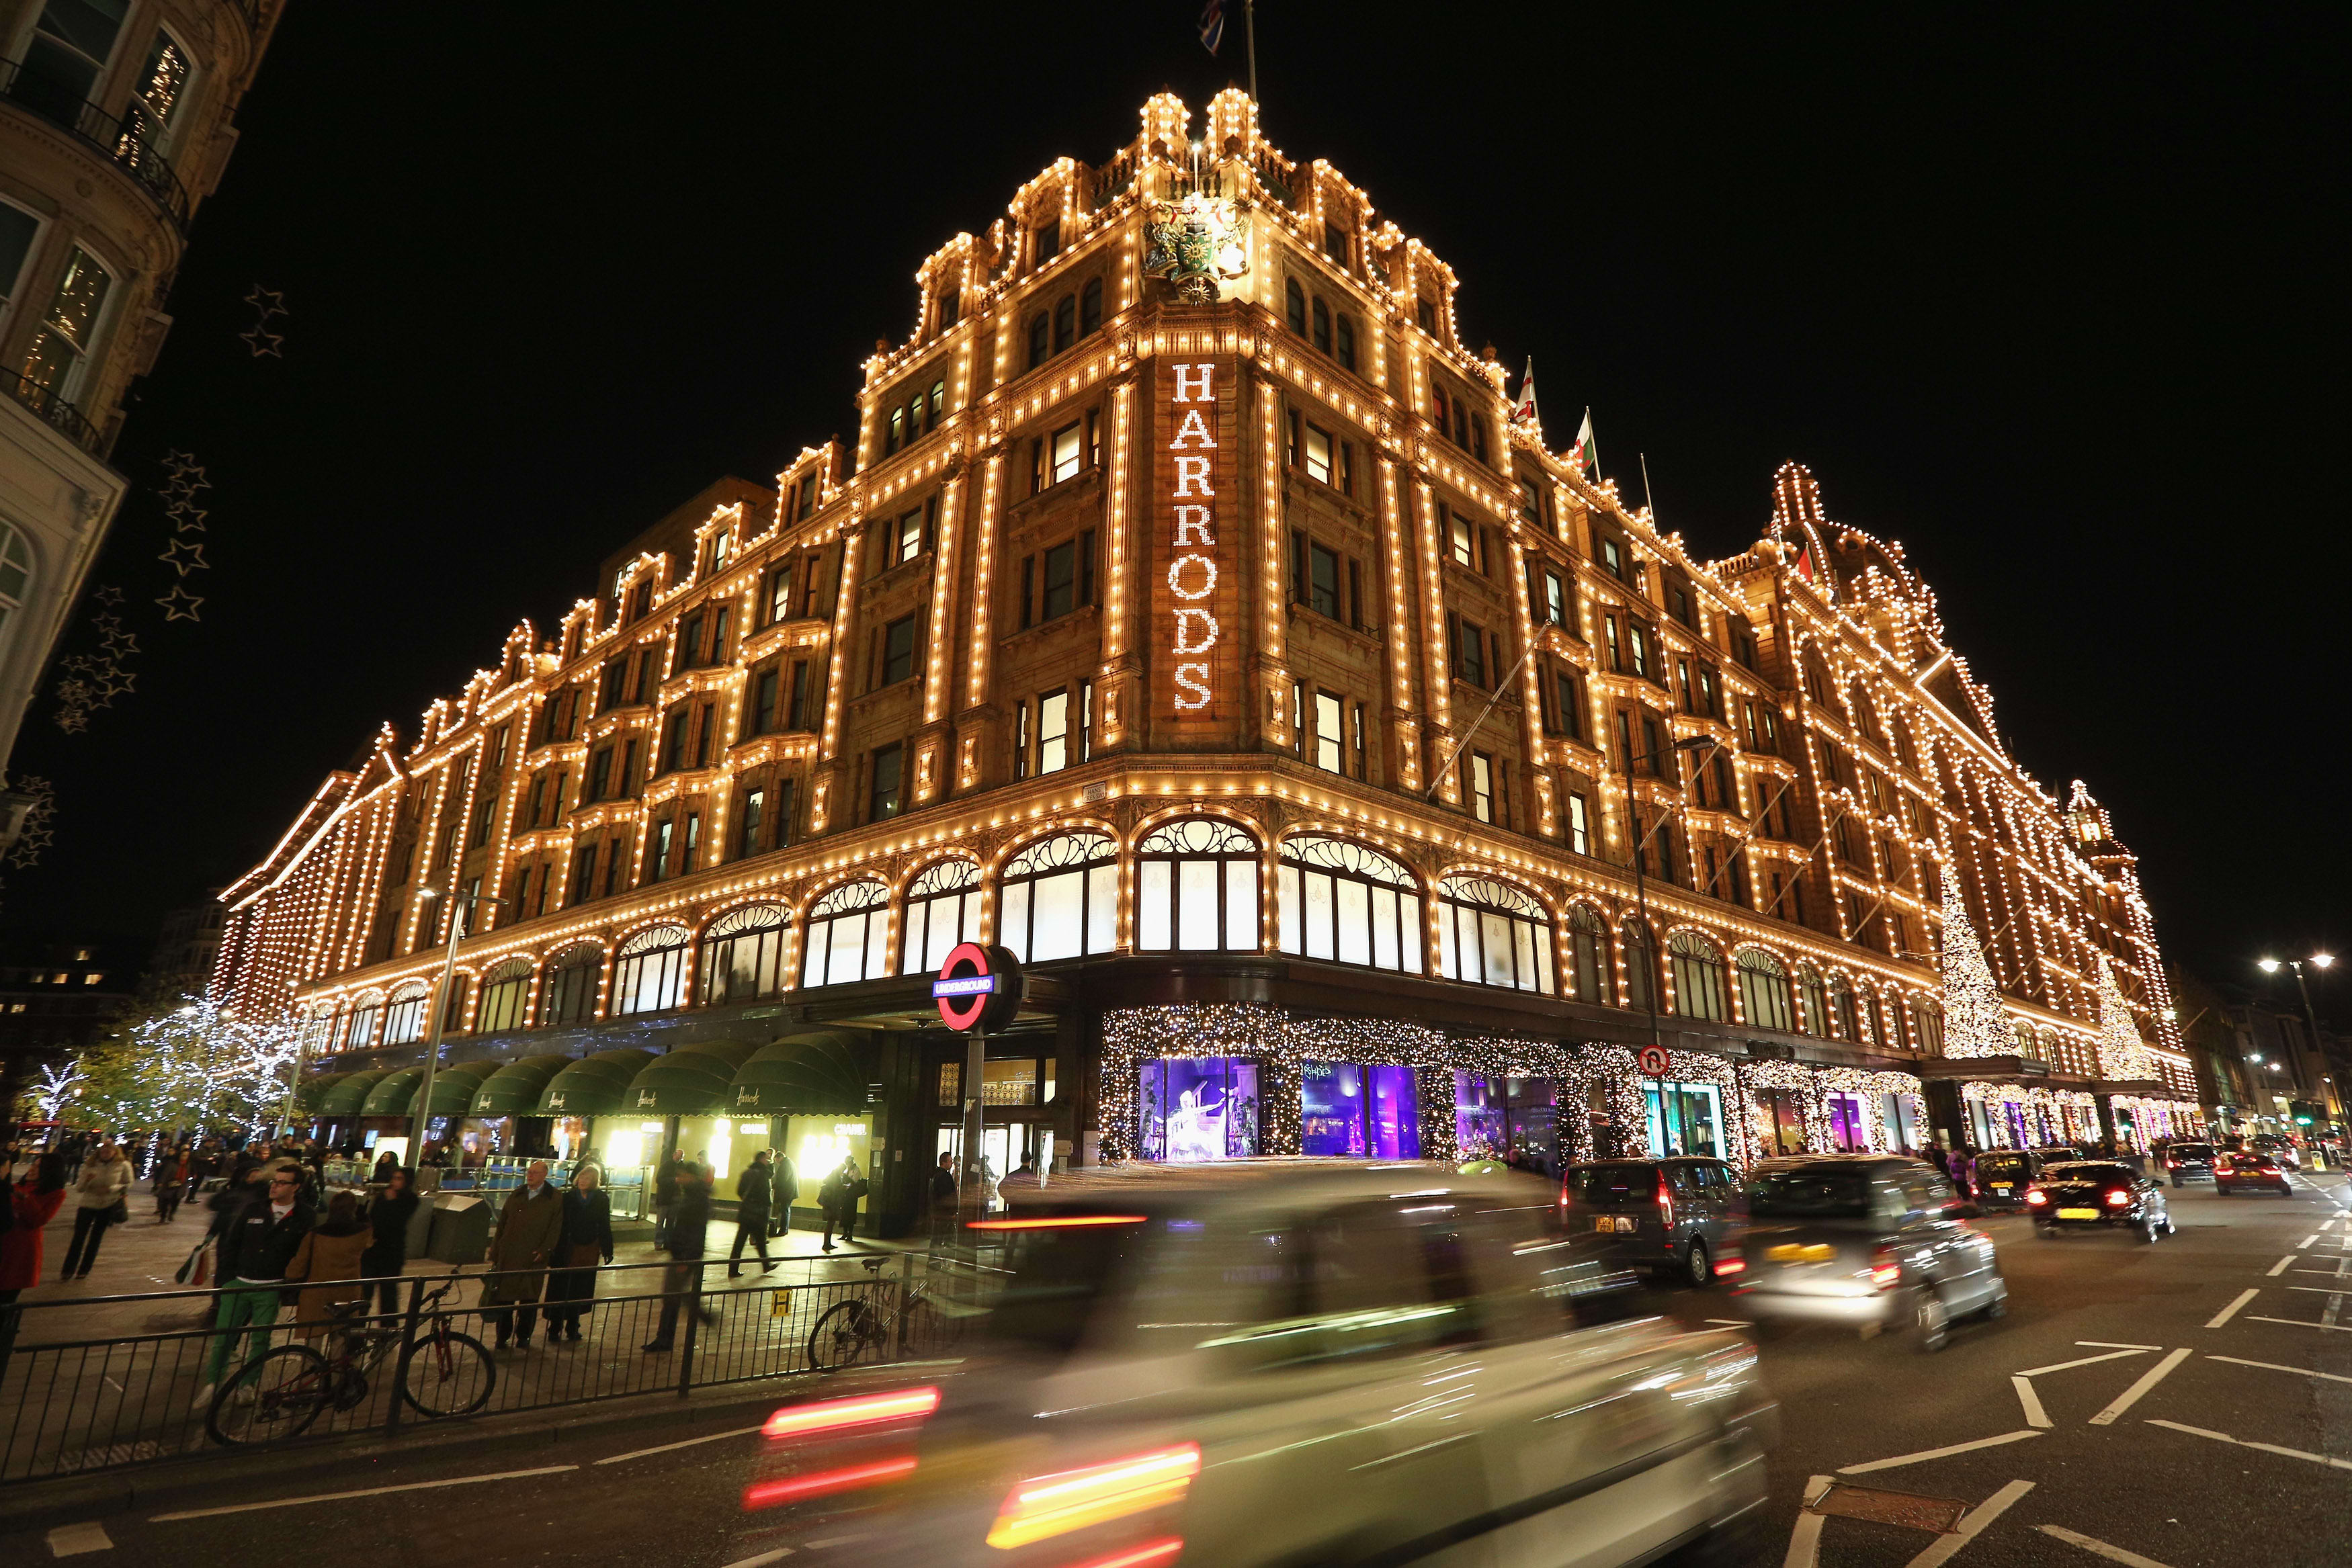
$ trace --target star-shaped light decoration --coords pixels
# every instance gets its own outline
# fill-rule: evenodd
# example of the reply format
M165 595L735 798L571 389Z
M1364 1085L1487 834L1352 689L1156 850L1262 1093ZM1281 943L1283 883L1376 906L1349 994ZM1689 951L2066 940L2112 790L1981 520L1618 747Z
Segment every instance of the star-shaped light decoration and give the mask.
M102 639L105 650L110 656L118 659L136 654L140 650L135 635L117 629L106 632Z
M251 348L253 357L282 357L281 347L284 340L283 335L270 332L258 325L239 335Z
M203 598L187 594L184 586L174 585L169 594L152 601L165 610L167 622L180 619L201 621L195 608L205 601Z
M246 298L246 302L256 306L264 319L276 315L288 314L282 305L283 292L265 288L257 283Z
M174 532L207 531L205 518L208 514L186 502L181 502L167 509L167 516L173 518Z
M175 538L168 543L166 549L156 558L171 567L183 578L194 570L208 570L208 563L204 559L202 543Z
M100 702L110 704L114 696L130 693L133 688L136 677L134 674L115 670L101 674L95 687Z
M94 590L94 595L98 601L110 607L120 607L123 601L123 591L119 585L104 584Z

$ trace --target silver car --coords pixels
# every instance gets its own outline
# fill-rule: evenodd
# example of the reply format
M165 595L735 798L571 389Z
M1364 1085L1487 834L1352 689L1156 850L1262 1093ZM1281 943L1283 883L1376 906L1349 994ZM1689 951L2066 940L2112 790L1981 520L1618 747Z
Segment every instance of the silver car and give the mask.
M955 1355L835 1375L771 1418L767 1448L747 1490L739 1556L855 1537L860 1568L955 1565L1292 1568L1341 1562L1477 1565L1645 1563L1679 1551L1713 1551L1749 1530L1765 1486L1761 1451L1773 1416L1744 1337L1622 1316L1622 1270L1591 1230L1566 1230L1549 1184L1515 1175L1464 1176L1440 1166L1237 1161L1207 1169L1133 1165L1024 1192L985 1234L1005 1243L1003 1289Z
M1733 1296L1750 1319L1759 1322L1815 1322L1856 1328L1866 1333L1909 1327L1916 1330L1918 1349L1941 1350L1954 1319L1974 1313L1995 1319L2005 1313L2008 1291L1990 1238L1963 1221L1973 1210L1960 1199L1944 1176L1921 1162L1890 1155L1801 1156L1761 1161L1748 1173L1747 1201L1750 1222L1740 1245L1748 1270Z

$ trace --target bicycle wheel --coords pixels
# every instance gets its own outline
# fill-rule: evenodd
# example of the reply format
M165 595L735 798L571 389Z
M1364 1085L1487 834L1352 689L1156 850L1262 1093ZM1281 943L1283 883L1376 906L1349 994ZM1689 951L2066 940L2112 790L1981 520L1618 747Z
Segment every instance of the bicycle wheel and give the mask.
M304 1345L287 1345L272 1349L241 1367L220 1386L207 1412L205 1426L212 1438L224 1446L260 1445L293 1437L308 1428L331 1399L334 1377L324 1356Z
M438 1334L430 1332L419 1334L410 1344L410 1358L401 1391L408 1405L427 1417L443 1418L471 1415L488 1404L496 1381L496 1366L488 1349L473 1337L453 1332Z
M833 1371L878 1355L886 1334L880 1314L870 1303L858 1299L838 1302L819 1317L808 1341L808 1355L814 1370Z
M962 1319L950 1317L927 1300L918 1298L910 1301L902 1319L902 1343L904 1354L919 1359L934 1359L952 1354L962 1339L964 1325Z

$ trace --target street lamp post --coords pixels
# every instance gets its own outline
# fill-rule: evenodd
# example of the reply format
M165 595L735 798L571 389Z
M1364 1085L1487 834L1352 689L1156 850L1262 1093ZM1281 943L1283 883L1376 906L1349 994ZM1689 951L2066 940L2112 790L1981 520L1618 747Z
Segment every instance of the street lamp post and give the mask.
M504 907L508 901L483 894L456 894L457 904L449 915L450 934L439 983L433 997L423 1076L412 1127L409 1160L412 1168L421 1168L430 1114L430 1102L453 979L457 950L475 903ZM419 889L421 897L436 900L446 896L447 890L428 886Z
M1639 921L1643 947L1644 989L1651 1047L1663 1050L1656 994L1660 977L1646 898L1645 850L1649 836L1665 825L1682 804L1669 807L1647 832L1643 831L1629 778L1627 791L1627 810L1632 839L1632 856ZM1707 751L1721 745L1713 736L1699 736L1675 742L1671 747L1648 751L1636 760L1654 767L1660 758L1685 751ZM1662 1145L1668 1134L1664 1076L1656 1080Z
M2306 960L2313 967L2324 971L2331 967L2336 959L2332 954L2323 952L2311 955L2308 959L2291 959L2284 961L2266 956L2258 960L2258 967L2267 974L2275 974L2283 966L2292 970L2295 977L2308 1031L2306 1050L2314 1053L2320 1052L2319 1033L2305 973ZM2290 1063L2291 1087L2299 1092L2301 1089L2301 1067L2299 1063ZM2291 1105L2288 1124L2294 1125Z

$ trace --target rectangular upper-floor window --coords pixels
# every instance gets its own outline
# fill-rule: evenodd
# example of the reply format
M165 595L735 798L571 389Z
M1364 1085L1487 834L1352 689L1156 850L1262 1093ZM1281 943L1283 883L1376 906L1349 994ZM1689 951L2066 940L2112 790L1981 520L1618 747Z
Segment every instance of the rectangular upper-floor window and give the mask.
M1331 314L1323 298L1318 294L1312 301L1312 341L1318 350L1328 354L1332 349Z
M796 508L796 518L804 519L814 516L819 497L819 476L813 473L799 480Z
M1315 762L1317 767L1334 773L1342 773L1345 738L1341 699L1333 694L1318 691L1315 700Z
M889 622L884 632L880 685L887 686L911 678L915 673L916 616L908 615Z
M1482 822L1493 823L1496 820L1495 768L1493 758L1483 752L1472 752L1466 759L1465 779L1472 812L1475 818Z
M47 0L26 45L23 64L7 95L63 123L75 124L85 103L96 96L97 81L110 57L128 10L127 0Z
M1335 620L1339 619L1341 608L1339 595L1339 558L1336 552L1319 544L1310 544L1307 551L1309 570L1309 600L1311 606L1317 612Z
M1590 833L1590 810L1587 796L1579 792L1570 792L1566 796L1567 811L1568 847L1574 852L1589 855L1591 852Z
M614 752L610 745L597 749L590 758L585 803L595 803L605 799L611 787Z
M1601 563L1608 571L1622 581L1626 579L1623 551L1616 539L1604 536L1598 540Z
M1448 521L1447 534L1451 557L1456 565L1475 570L1475 530L1470 518L1461 513L1447 511L1445 515Z
M665 877L675 838L676 823L675 819L664 819L653 829L653 836L648 847L646 879L649 883L659 882Z
M599 848L593 843L587 843L576 849L566 904L572 905L582 904L594 895L594 876Z
M787 728L796 733L814 728L814 708L812 703L812 666L808 661L796 661L793 666L787 724Z
M71 250L68 266L26 351L21 372L25 380L58 397L70 400L80 394L100 328L113 280L104 266L78 246Z
M1308 476L1325 485L1335 485L1337 477L1334 458L1335 443L1330 434L1309 423L1305 425L1303 447L1303 465Z
M793 567L787 565L773 570L768 576L765 601L765 618L768 624L789 619L792 614L793 575Z
M893 549L893 564L902 564L917 559L922 552L924 546L924 509L919 507L901 514L898 520Z
M687 764L692 716L691 709L682 706L671 712L666 722L662 751L662 771L672 772L683 768Z
M745 734L746 737L768 733L775 727L779 697L781 671L772 666L759 672L752 681L751 700L746 710Z
M1355 329L1351 318L1344 313L1337 317L1334 357L1342 367L1351 371L1356 371L1358 363Z
M1048 484L1059 484L1076 476L1083 467L1085 448L1082 437L1082 425L1076 421L1053 432L1048 442Z
M901 779L903 763L903 743L894 742L872 752L867 818L868 821L877 821L897 816L902 810Z
M1455 679L1483 689L1486 687L1484 629L1476 623L1458 614L1448 614L1449 647L1452 673Z
M747 858L759 852L761 845L762 823L766 796L763 789L752 789L743 794L739 807L737 858Z
M1521 518L1532 526L1540 527L1542 515L1540 489L1534 480L1520 476L1517 481L1520 500Z
M1649 642L1645 629L1640 623L1628 623L1633 674L1646 678L1651 675Z
M1066 689L1043 695L1037 700L1037 772L1041 775L1060 770L1069 765L1069 694Z

